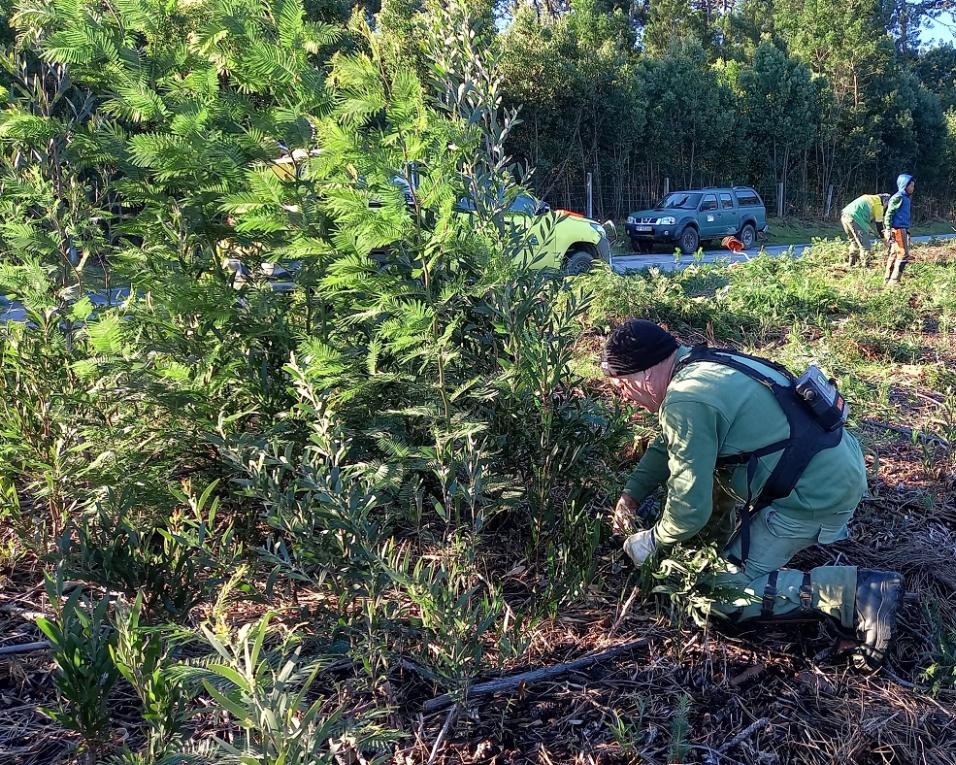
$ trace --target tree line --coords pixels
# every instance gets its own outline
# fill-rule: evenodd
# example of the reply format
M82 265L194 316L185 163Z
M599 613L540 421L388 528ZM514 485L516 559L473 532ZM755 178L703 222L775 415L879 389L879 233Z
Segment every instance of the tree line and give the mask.
M907 170L920 178L920 213L949 216L956 197L956 50L950 45L920 48L920 35L931 18L944 25L953 23L952 3L892 0L516 0L506 5L474 0L474 13L485 20L486 44L497 52L503 74L505 103L520 108L520 123L508 145L514 155L535 169L534 188L555 205L583 209L586 173L592 173L595 216L618 218L657 199L668 188L753 183L773 212L779 205L785 214L836 216L846 200L864 192L891 191L897 174ZM429 11L417 0L385 0L380 17L382 28L414 46L414 25Z
M667 189L708 185L751 184L759 190L772 213L835 217L845 202L863 192L892 191L897 174L907 170L919 179L918 215L951 216L956 198L956 49L952 45L920 46L920 36L930 18L944 25L956 23L953 3L938 0L468 0L480 47L502 72L502 105L519 110L519 121L506 143L509 153L533 170L530 183L553 206L584 210L586 175L593 176L594 216L618 219L657 200ZM357 13L400 50L404 60L423 74L422 37L441 0L306 0L305 18L344 30L350 17ZM0 2L0 38L12 63L16 45L13 19L30 17L32 3ZM172 5L185 27L199 23L206 3L180 0ZM355 44L345 30L335 45L341 51Z

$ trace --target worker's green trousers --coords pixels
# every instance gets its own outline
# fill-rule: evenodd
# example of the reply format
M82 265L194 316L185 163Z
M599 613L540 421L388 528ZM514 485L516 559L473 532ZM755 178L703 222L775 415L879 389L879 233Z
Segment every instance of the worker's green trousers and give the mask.
M841 217L841 223L848 237L849 241L848 263L852 266L858 264L867 265L872 246L872 242L869 232L860 227L855 220L848 216Z
M815 612L835 618L846 628L854 628L857 568L853 566L827 566L814 568L808 572L783 568L797 552L817 544L827 544L846 538L846 525L855 510L821 511L798 517L771 506L754 515L750 522L749 553L741 566L730 561L741 558L741 537L730 533L733 500L718 489L715 493L715 516L721 520L714 532L730 540L723 554L723 569L714 575L712 583L717 595L711 605L712 612L740 621Z

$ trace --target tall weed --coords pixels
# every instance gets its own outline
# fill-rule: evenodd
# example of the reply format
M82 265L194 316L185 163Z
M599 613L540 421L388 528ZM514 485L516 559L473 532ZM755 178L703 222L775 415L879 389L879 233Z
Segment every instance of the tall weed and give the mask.
M268 615L228 635L216 634L207 625L201 628L202 641L214 650L209 661L198 667L182 666L177 673L186 682L199 682L213 704L239 726L241 734L231 741L215 738L220 758L271 765L336 765L342 756L354 756L356 752L379 752L398 737L397 732L378 727L369 717L347 718L345 711L321 695L316 696L316 678L323 665L321 661L302 659L298 648L293 648L287 643L269 647L270 616ZM380 757L372 757L373 762L385 761Z
M117 638L106 616L110 602L106 596L94 604L81 602L83 592L75 588L64 601L63 579L58 569L55 577L47 579L46 586L54 618L39 618L36 624L52 644L52 656L57 666L54 677L59 703L58 708L41 710L65 728L80 734L86 761L93 765L111 738L112 719L108 698L119 675L111 655Z

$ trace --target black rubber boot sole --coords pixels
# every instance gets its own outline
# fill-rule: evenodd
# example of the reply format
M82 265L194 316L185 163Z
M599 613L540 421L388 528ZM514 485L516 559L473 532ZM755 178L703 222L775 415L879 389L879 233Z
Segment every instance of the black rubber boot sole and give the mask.
M893 645L896 635L896 615L904 595L904 581L901 575L895 574L884 578L878 583L879 605L875 618L869 622L867 629L856 636L862 641L852 658L857 669L873 671L882 666Z

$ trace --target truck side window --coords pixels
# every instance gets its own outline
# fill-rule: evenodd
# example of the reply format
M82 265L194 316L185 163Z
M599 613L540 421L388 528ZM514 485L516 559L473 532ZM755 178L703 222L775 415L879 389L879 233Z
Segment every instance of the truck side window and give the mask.
M539 204L534 198L524 194L521 194L513 201L509 208L509 212L527 215L534 215L538 208Z
M718 209L717 202L715 195L710 194L710 195L705 196L701 204L700 211L709 211Z
M721 209L733 209L734 205L732 197L729 193L721 193L720 195Z

